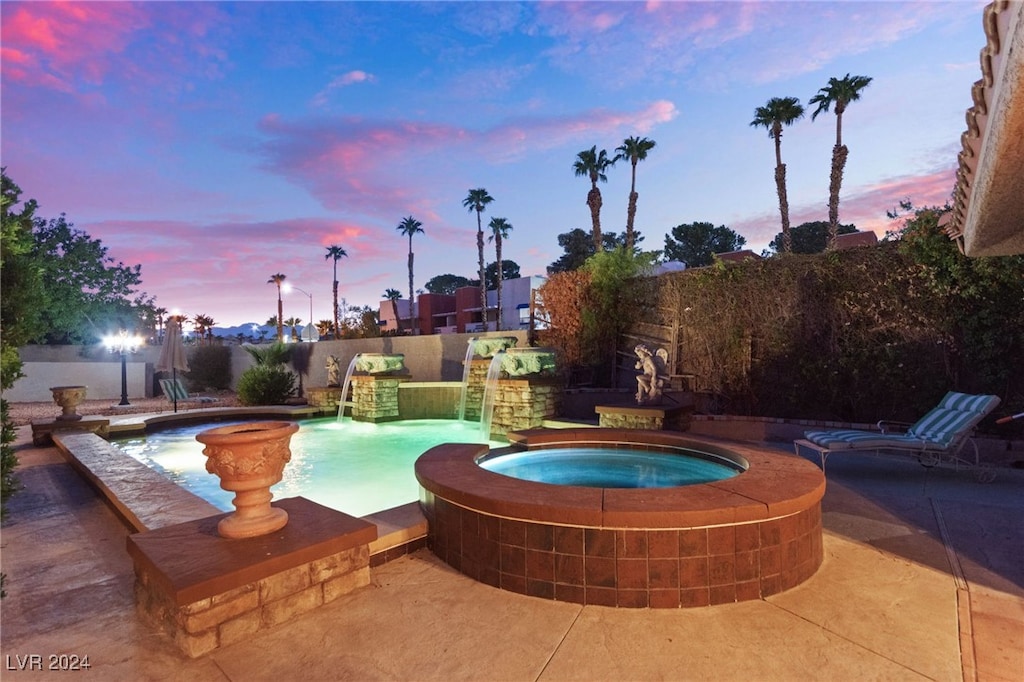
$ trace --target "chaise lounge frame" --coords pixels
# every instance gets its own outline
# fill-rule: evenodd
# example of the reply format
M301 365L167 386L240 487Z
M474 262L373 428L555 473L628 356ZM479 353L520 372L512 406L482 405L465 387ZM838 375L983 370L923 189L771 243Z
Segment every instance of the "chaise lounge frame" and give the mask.
M1000 398L993 395L974 395L949 391L940 403L914 424L908 424L883 420L878 423L879 431L847 429L806 431L803 438L793 442L797 456L801 454L801 448L818 452L823 473L828 455L836 452L881 454L885 452L915 455L920 463L927 467L946 464L958 469L960 465L976 467L978 481L988 482L994 479L995 472L980 462L978 448L971 436L976 425L999 404ZM969 441L973 449L973 459L967 459L960 454Z

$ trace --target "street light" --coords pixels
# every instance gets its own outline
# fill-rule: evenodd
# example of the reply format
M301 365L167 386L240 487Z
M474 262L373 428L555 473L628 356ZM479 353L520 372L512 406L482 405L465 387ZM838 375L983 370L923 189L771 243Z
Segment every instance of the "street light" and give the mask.
M312 294L305 291L304 290L289 283L285 283L283 287L286 292L293 290L297 291L305 295L309 298L309 309L310 313L309 322L303 329L299 338L303 338L307 341L312 342L319 340L319 333L313 322L313 309Z
M127 381L126 358L128 353L135 353L143 342L142 338L132 335L131 337L126 330L122 330L116 335L108 336L104 338L103 343L111 353L117 353L120 355L121 371L121 399L118 406L126 406L130 405L127 393Z

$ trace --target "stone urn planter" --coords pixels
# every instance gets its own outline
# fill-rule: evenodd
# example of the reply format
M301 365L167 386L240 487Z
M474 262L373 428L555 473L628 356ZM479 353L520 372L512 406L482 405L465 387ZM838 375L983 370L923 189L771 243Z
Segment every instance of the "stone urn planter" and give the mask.
M58 386L60 387L50 387L55 403L62 408L62 414L55 418L59 421L77 421L82 419L81 415L77 414L76 409L82 403L86 396L87 386Z
M273 532L287 525L288 516L285 510L271 506L272 495L270 488L282 479L284 467L290 460L290 438L300 428L295 422L267 421L224 426L202 431L195 438L206 446L202 453L207 456L206 470L219 476L221 488L236 493L233 501L236 511L218 522L218 532L223 537L235 539L253 537Z

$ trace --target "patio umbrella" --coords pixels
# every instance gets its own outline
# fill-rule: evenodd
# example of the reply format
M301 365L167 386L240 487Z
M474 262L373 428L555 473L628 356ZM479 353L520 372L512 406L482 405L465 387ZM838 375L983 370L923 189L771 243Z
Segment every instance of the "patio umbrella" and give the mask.
M190 371L181 334L180 323L172 317L167 323L166 333L160 355L155 369L162 372L171 371L173 384L176 389L177 383L176 373L179 369L183 371ZM172 398L174 406L174 412L177 412L177 390L172 390Z

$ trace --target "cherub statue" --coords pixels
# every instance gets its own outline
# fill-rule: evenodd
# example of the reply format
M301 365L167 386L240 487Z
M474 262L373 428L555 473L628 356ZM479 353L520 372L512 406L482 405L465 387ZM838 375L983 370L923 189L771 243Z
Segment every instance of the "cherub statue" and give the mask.
M333 355L329 355L326 360L327 378L327 385L330 387L336 387L340 386L340 359Z
M668 382L668 370L667 366L668 354L664 348L659 348L654 354L646 344L639 344L633 349L638 358L635 368L642 372L637 378L638 388L636 398L637 404L656 404L661 402L664 387Z

